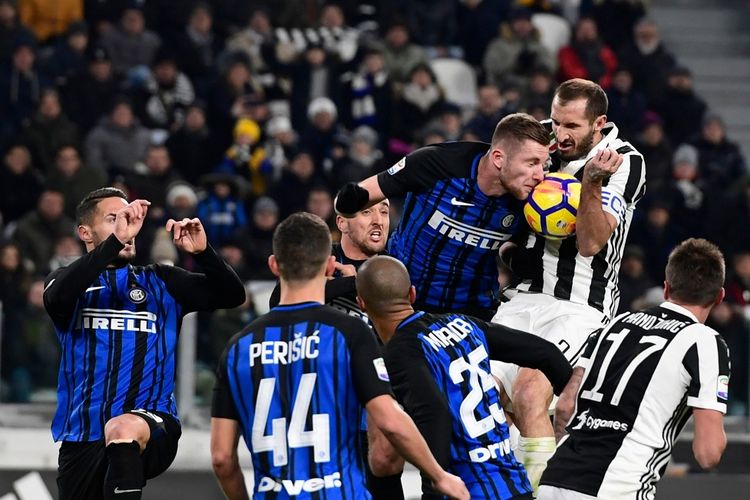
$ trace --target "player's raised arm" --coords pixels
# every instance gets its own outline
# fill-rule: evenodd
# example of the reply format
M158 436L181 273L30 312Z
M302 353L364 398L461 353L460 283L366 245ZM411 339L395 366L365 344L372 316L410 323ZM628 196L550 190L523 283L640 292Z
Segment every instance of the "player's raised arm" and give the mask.
M555 407L554 428L556 441L560 441L565 434L565 428L570 420L575 409L576 398L584 373L584 367L576 367L573 371L572 375L565 388L560 395L557 403Z
M386 198L379 185L376 174L358 183L352 182L345 184L339 191L334 201L334 206L336 213L345 217L351 217L358 212L366 208L382 201Z

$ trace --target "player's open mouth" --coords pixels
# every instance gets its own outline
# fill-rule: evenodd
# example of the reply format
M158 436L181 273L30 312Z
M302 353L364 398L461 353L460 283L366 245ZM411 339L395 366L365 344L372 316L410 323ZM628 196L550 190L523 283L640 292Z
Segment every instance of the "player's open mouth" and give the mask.
M374 230L369 233L369 236L371 240L375 242L379 242L382 238L382 231L378 230Z
M558 149L563 151L567 151L573 148L574 144L571 142L563 142L558 144Z

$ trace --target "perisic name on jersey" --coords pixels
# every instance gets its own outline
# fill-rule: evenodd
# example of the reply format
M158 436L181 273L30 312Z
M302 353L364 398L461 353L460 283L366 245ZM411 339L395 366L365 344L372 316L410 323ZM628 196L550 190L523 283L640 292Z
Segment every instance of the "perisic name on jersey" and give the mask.
M302 359L313 359L318 357L319 353L318 349L320 341L319 334L319 330L315 330L311 335L305 336L301 333L295 333L293 339L288 341L266 341L250 344L249 349L249 362L251 367L255 366L256 361L258 358L261 364L281 364L286 365Z

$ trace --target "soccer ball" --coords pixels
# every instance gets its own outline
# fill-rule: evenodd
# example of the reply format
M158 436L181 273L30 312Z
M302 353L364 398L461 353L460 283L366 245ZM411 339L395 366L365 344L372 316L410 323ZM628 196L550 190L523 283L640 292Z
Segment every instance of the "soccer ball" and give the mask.
M550 239L560 239L565 238L575 233L576 219L580 197L581 183L572 175L561 173L548 173L542 182L536 186L528 198L524 208L524 215L528 224L534 232Z

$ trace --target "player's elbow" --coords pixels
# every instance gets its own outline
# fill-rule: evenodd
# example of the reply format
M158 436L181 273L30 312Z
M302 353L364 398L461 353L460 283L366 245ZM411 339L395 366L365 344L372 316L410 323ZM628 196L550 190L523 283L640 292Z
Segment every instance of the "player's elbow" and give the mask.
M212 465L214 473L218 478L224 478L232 476L239 467L239 464L237 454L227 450L212 450L211 456L212 458Z
M371 453L368 458L370 468L374 476L379 477L384 477L396 475L400 473L403 469L404 463L403 459L394 449L393 453L384 453L380 452L376 453Z
M598 243L593 241L589 242L578 240L578 253L583 257L592 257L600 252L604 245L599 245Z
M693 442L693 451L697 464L703 469L711 469L718 465L726 445L726 437L722 435L722 438L711 441L697 442Z

